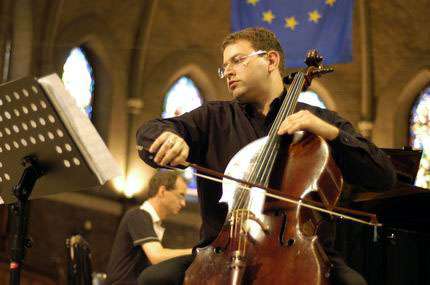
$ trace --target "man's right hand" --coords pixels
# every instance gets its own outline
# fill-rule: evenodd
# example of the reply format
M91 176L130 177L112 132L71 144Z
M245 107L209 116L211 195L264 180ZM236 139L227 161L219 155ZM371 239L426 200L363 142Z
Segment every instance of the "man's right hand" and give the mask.
M149 152L155 153L154 162L162 166L168 165L169 164L173 166L179 165L185 163L188 157L189 153L189 147L183 138L172 132L166 131L161 134L153 143L149 148Z

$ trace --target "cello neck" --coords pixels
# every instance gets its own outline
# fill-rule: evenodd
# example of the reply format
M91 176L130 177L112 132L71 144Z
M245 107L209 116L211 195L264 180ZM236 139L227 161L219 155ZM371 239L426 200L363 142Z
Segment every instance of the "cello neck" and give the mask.
M280 141L280 137L277 132L281 124L287 116L293 114L297 104L298 97L305 83L305 77L303 72L297 72L289 88L276 117L270 129L267 142L258 156L256 160L255 166L251 171L248 180L254 183L267 186L269 182L270 174L278 154Z
M294 113L300 93L302 90L305 83L305 75L299 71L295 75L293 80L287 91L286 95L275 119L269 132L270 137L278 135L276 134L281 124L286 117Z

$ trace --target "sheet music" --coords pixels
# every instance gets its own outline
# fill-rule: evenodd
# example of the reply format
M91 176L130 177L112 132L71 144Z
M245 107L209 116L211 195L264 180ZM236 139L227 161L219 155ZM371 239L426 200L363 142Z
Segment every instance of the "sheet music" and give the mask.
M121 170L95 128L85 113L77 106L75 101L65 88L61 80L57 74L52 74L45 77L38 79L38 81L44 89L65 125L89 166L97 177L101 185L113 178L121 175Z

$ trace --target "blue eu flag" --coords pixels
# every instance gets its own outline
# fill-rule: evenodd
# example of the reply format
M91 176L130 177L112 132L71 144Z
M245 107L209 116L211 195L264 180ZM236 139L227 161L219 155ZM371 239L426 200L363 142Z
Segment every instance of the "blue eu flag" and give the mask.
M353 0L232 0L232 26L233 32L248 27L265 27L275 32L283 48L286 55L286 66L291 67L303 67L306 52L310 49L315 48L320 51L326 64L346 62L350 62L352 58L352 26Z

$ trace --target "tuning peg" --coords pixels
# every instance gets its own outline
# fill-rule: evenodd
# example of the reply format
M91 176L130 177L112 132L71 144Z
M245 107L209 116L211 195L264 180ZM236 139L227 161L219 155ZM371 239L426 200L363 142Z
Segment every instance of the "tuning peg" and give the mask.
M311 72L312 76L316 76L318 77L322 75L323 74L329 73L334 71L334 69L330 67L326 67L320 66L321 67L311 70Z

